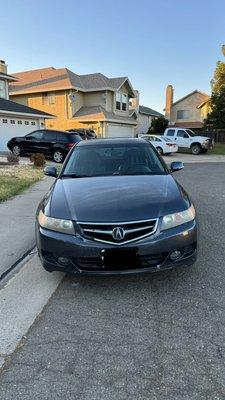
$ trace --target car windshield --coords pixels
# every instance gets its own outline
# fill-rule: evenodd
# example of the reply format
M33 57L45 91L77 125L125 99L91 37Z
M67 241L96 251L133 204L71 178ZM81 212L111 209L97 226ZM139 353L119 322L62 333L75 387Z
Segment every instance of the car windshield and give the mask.
M62 173L61 177L72 177L76 178L83 177L111 176L122 175L163 175L168 173L166 168L150 144L146 143L133 144L129 143L113 144L106 144L86 145L77 146L72 153Z
M189 129L186 129L186 132L192 137L196 136L196 133Z

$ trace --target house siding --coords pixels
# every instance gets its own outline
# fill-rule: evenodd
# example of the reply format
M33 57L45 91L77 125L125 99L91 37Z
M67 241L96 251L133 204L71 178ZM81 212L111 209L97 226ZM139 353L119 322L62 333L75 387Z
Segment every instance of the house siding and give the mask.
M152 118L147 115L143 114L139 114L138 121L138 128L137 133L140 134L146 134L148 130L150 125L151 125L151 120Z
M177 104L173 104L171 110L170 122L173 123L179 122L190 123L188 122L202 121L201 109L196 108L201 104L201 103L207 99L207 98L204 94L198 93L194 93L188 97L183 100L179 101ZM177 119L177 111L180 110L185 110L189 111L189 117L185 119Z

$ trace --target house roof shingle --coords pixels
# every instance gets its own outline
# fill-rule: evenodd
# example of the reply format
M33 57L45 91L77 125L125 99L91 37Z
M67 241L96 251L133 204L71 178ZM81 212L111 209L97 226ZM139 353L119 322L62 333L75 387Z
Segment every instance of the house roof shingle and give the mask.
M139 113L144 114L151 116L155 116L159 117L164 115L160 113L148 107L147 107L140 105L139 108Z
M135 119L130 116L125 117L114 114L107 111L102 107L102 106L99 105L95 106L83 106L74 114L73 118L77 118L82 119L80 118L85 117L89 118L93 117L105 120L113 120L123 122L125 123L136 124Z
M34 115L41 116L42 116L45 118L54 118L55 116L39 110L20 104L13 101L2 98L0 98L0 112L4 111L5 112L9 112Z
M23 93L37 92L75 88L82 91L90 91L99 89L117 90L126 80L129 83L131 95L134 95L131 85L127 77L123 77L109 78L100 73L96 73L83 75L78 75L66 68L55 69L53 66L46 68L16 73L14 74L18 81L10 85L10 95L22 94Z

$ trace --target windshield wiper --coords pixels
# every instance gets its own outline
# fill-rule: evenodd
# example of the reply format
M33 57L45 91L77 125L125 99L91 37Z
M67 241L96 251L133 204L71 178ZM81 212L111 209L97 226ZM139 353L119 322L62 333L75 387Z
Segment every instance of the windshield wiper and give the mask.
M86 175L78 175L74 173L72 174L64 174L60 177L63 178L79 178L90 177L92 176Z

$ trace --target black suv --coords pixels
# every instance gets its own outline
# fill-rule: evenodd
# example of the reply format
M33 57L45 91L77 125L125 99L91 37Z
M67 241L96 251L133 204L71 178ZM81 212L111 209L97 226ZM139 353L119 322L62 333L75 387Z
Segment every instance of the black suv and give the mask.
M41 153L47 156L51 156L55 162L59 163L63 162L64 158L72 147L82 140L78 133L52 130L42 129L31 132L23 137L15 137L10 140L7 144L8 148L17 156L21 156L26 154L37 153Z

